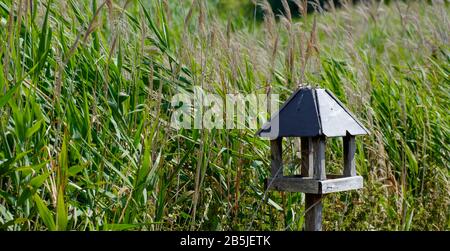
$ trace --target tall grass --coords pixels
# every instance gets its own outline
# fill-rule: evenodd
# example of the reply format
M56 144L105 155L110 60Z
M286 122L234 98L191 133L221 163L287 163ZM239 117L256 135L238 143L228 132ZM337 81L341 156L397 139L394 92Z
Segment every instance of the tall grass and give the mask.
M303 222L304 199L301 193L265 192L263 184L269 173L269 143L254 136L255 130L175 130L169 126L171 113L170 98L178 92L191 93L196 85L215 93L278 93L285 98L298 86L307 83L330 89L360 118L372 134L357 140L357 170L365 179L365 189L325 196L324 230L449 230L449 171L450 141L449 129L450 58L449 43L450 25L448 4L437 0L429 4L420 2L366 3L306 14L303 1L296 1L304 17L297 19L287 13L279 18L265 1L260 2L265 15L263 23L241 17L225 20L217 16L219 10L205 1L72 1L7 1L0 3L1 28L0 33L0 228L10 230L124 230L128 229L155 230L209 229L214 230L300 230ZM341 170L342 151L340 140L330 139L327 145L327 169L334 173ZM289 138L285 143L286 166L292 171L298 167L298 140Z

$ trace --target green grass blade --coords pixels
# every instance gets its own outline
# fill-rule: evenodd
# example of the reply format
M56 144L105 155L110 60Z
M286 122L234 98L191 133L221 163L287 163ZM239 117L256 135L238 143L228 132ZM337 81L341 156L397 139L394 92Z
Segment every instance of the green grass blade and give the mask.
M52 214L48 208L39 196L40 195L35 194L33 197L35 202L40 216L44 223L50 231L54 231L57 230L56 227Z

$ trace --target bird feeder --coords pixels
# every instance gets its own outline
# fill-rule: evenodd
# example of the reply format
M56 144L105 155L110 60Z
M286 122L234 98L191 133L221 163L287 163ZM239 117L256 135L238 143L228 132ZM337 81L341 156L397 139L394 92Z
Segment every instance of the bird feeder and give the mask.
M305 217L305 231L320 231L322 218L322 195L332 193L363 188L363 178L356 174L355 162L354 157L356 148L354 136L368 134L368 130L356 118L329 90L316 88L305 87L299 89L286 101L278 112L257 132L258 136L270 138L271 154L271 176L267 181L266 185L268 189L291 192L300 192L305 193L306 212ZM301 143L301 175L283 176L282 151L282 137L300 137ZM342 175L327 175L325 167L325 153L326 139L332 137L343 137L343 145L344 155Z

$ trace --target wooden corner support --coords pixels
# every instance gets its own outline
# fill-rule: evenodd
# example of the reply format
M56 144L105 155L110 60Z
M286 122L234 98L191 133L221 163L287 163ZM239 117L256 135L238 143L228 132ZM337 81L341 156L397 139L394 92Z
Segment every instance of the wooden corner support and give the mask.
M313 165L314 159L313 152L313 147L312 138L310 137L301 137L301 176L306 177L313 177Z
M281 177L283 176L282 151L282 138L276 138L278 139L271 140L271 145L270 143L271 151L271 174L272 178Z
M315 137L312 139L313 143L313 160L314 158L313 165L313 178L317 180L324 180L326 179L325 160L325 138L322 136L318 136L320 137Z
M355 137L350 135L348 135L343 138L344 158L344 170L343 175L346 177L356 176L355 158L354 160L356 150Z

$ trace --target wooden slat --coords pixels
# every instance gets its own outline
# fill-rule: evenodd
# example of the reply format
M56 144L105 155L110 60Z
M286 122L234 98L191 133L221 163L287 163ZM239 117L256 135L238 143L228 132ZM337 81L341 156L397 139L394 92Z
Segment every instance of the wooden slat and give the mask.
M283 176L283 172L282 167L283 169L282 158L282 138L278 138L274 140L271 140L271 173L272 177L281 177Z
M272 178L268 179L266 185L269 189L274 190L290 192L299 192L313 194L325 194L345 191L359 189L363 187L363 178L360 176L345 177L341 176L328 176L329 179L325 180L316 180L312 178L308 177L293 176L291 177L286 177Z
M334 179L331 179L320 181L320 192L323 194L353 190L362 188L363 186L363 178L360 176L354 176L350 177L346 177Z
M325 163L325 138L320 136L318 137L313 138L313 145L314 149L313 156L314 154L313 171L314 169L313 174L314 179L321 180L325 180L326 178Z
M307 210L305 216L305 230L308 231L321 231L322 229L322 195L312 194L306 194L305 197L305 210Z
M291 177L281 177L283 178L267 179L267 186L269 189L281 191L294 192L299 192L316 194L320 193L320 188L319 181L311 178Z
M312 177L313 175L313 160L314 158L313 153L313 149L312 138L310 137L302 137L301 140L301 175L305 177Z
M355 158L354 160L354 158L356 150L355 137L350 135L348 135L343 138L344 156L344 170L343 175L348 177L355 176L356 176Z

